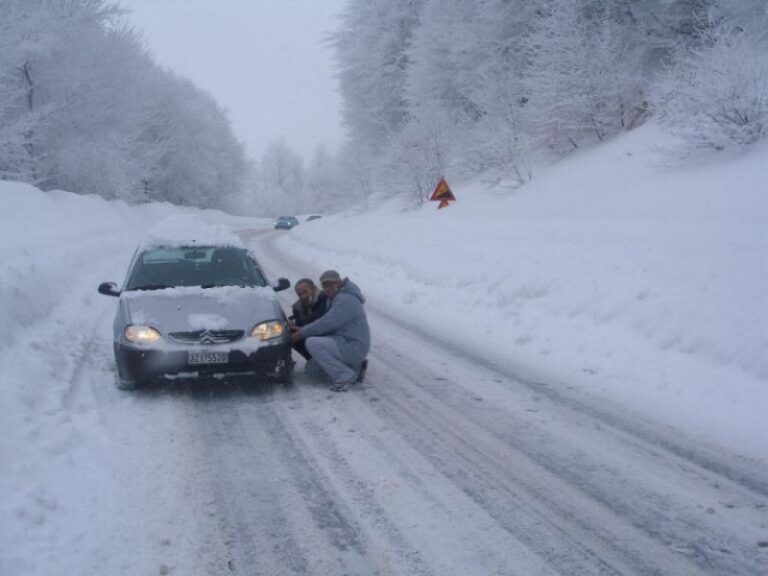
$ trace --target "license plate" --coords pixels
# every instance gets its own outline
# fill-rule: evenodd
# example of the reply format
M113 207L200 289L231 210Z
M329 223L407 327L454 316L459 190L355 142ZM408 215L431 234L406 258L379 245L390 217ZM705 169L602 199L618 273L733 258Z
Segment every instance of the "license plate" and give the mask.
M223 364L228 362L228 353L226 352L205 351L195 352L190 351L188 354L188 362L190 365L209 364Z

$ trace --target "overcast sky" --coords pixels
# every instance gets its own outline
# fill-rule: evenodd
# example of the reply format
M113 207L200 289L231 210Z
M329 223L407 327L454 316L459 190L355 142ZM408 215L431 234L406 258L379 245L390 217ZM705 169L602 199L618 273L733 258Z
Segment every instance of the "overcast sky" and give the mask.
M236 134L247 146L249 155L257 159L271 141L282 136L307 162L319 141L335 147L343 138L339 114L340 99L334 74L332 51L322 40L338 25L336 15L342 10L345 0L156 0L122 0L122 4L130 10L129 20L142 31L159 64L173 69L213 95L228 111Z

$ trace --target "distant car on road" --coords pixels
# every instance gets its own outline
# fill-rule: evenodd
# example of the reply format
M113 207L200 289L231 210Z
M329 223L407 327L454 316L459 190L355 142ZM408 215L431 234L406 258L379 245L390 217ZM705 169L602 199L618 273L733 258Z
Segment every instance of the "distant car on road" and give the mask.
M307 222L319 219L323 218L322 217L321 215L311 215L306 218L306 220Z
M135 252L122 291L112 282L101 283L98 292L119 298L113 330L113 341L118 387L126 389L153 382L171 379L245 379L255 382L267 380L291 385L293 377L290 336L285 315L274 293L290 287L290 282L283 277L271 285L256 259L242 244L239 238L223 226L210 226L197 219L181 227L177 217L165 231L162 223L153 229Z
M299 221L296 217L292 216L281 216L275 221L274 228L277 229L290 229L298 225Z

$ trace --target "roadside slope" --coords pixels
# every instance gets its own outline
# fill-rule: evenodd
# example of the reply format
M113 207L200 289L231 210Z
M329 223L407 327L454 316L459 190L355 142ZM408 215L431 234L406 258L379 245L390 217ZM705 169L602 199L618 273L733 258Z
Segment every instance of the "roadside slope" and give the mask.
M768 459L768 425L763 415L768 407L768 291L768 199L763 190L768 164L768 147L758 148L738 157L715 156L698 166L672 167L663 164L665 136L652 125L564 160L517 191L489 188L478 182L452 182L458 202L438 212L432 204L415 211L403 211L392 202L370 213L333 216L300 225L282 236L277 245L281 251L296 255L313 267L307 274L333 267L354 278L377 305L400 319L423 326L474 353L556 385L575 386L745 455Z

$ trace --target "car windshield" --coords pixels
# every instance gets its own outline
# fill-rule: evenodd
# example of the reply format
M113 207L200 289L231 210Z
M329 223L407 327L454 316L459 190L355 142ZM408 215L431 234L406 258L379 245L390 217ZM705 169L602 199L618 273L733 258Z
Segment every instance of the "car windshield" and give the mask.
M223 286L266 286L267 282L256 263L248 254L246 250L234 247L198 246L178 246L174 247L154 247L146 250L139 255L132 269L125 290L148 290L190 286L200 286L204 288Z

